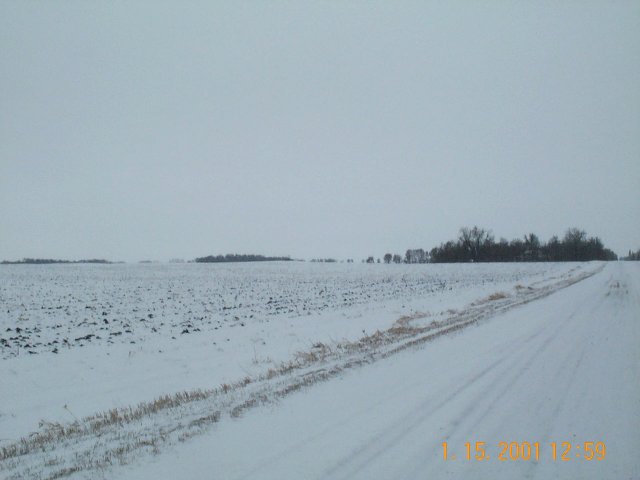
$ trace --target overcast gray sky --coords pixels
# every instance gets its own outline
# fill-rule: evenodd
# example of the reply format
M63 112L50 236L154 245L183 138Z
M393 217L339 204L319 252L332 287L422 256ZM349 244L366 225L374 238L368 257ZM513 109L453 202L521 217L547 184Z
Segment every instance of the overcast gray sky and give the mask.
M0 259L31 257L79 258L94 257L122 260L185 258L229 252L318 257L360 258L419 247L429 248L456 236L460 226L481 225L509 239L534 231L544 239L573 225L583 228L620 254L640 246L640 2L509 2L505 1L417 2L157 2L31 2L2 0L0 14Z

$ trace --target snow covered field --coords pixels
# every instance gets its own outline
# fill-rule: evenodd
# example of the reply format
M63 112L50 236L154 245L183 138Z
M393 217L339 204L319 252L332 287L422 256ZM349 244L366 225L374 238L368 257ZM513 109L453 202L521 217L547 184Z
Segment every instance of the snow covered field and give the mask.
M570 270L570 265L534 264L477 265L470 269L454 265L421 266L391 265L360 265L297 263L252 263L248 264L83 265L19 266L4 265L0 270L0 329L0 353L3 358L38 353L66 351L90 345L121 344L132 345L199 332L210 332L213 340L226 341L220 331L260 323L278 322L283 318L303 318L305 324L317 324L326 332L326 321L306 321L305 316L346 317L362 316L365 311L384 309L391 302L396 309L406 302L451 292L456 296L472 293L469 299L482 287L497 288L508 287L517 282L538 280ZM374 326L368 317L363 327ZM347 322L358 327L359 322Z
M639 478L636 453L640 447L640 328L640 271L637 264L549 264L387 265L275 263L218 265L3 266L0 270L0 477L15 478L293 478ZM442 460L442 441L461 458L465 442L483 441L497 445L499 441L538 442L544 447L539 461ZM550 442L606 442L606 460L550 461L548 447Z

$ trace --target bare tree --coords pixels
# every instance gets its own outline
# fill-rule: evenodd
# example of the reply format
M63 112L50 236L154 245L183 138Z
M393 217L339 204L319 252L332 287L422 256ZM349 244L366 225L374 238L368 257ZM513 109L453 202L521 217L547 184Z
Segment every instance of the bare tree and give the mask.
M470 229L466 227L461 228L458 241L460 245L463 249L466 255L466 260L476 262L481 260L482 247L490 245L494 240L491 232L479 227L475 226Z
M524 235L524 248L525 246L524 259L527 261L535 261L539 260L540 248L540 243L539 239L536 234L532 233Z

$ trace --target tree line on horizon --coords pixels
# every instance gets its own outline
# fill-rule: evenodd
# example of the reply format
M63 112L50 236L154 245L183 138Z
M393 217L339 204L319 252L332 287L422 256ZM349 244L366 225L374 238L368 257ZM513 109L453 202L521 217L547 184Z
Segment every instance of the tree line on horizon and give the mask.
M246 262L269 261L293 261L289 256L281 257L271 257L253 254L227 254L225 255L219 255L215 256L211 255L204 257L200 257L193 260L197 263L214 263L237 262Z
M51 259L29 258L23 258L22 260L14 261L3 260L0 264L11 264L15 265L24 264L110 264L115 263L104 259L93 259L71 260Z
M578 228L569 228L562 239L554 235L546 242L541 242L538 236L533 233L526 234L522 239L518 238L509 241L504 238L496 241L490 230L475 226L471 228L465 227L461 228L457 239L448 241L428 251L421 249L408 249L403 258L396 254L386 253L383 258L385 263L453 263L476 262L539 262L609 260L617 260L617 255L612 251L604 246L603 242L597 237L589 237L585 231ZM373 257L369 257L366 263L373 263Z
M628 254L628 256L622 258L622 260L633 261L640 261L640 249L639 249L635 252L629 251Z
M425 263L505 262L539 262L609 260L618 260L617 254L605 247L599 237L589 237L585 231L578 228L569 228L562 239L554 235L546 242L541 242L537 234L531 233L509 241L502 237L497 242L490 230L475 226L461 228L457 239L444 242L428 251L421 248L406 250L405 255L386 253L383 258L384 263L408 264ZM189 262L202 263L279 261L294 261L290 256L278 256L272 257L254 254L228 254L223 255L199 257ZM18 261L3 260L0 264L75 264L86 263L101 264L124 263L98 259L76 260L77 261L50 259L25 258ZM629 255L621 260L640 260L640 249L636 252L629 251ZM315 258L310 262L333 263L337 261L332 258ZM362 262L376 263L372 255ZM348 259L347 263L353 263L353 259ZM382 261L378 257L377 264Z

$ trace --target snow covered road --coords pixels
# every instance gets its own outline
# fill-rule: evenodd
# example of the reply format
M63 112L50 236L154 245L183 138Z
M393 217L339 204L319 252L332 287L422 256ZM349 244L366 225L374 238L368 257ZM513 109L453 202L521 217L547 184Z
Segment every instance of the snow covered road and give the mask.
M404 479L431 478L640 479L640 264L629 262L609 263L600 273L540 300L534 301L422 346L402 352L288 396L280 402L250 409L241 417L220 422L206 434L168 448L164 453L110 472L109 478L255 479ZM539 443L539 460L498 460L500 442ZM607 456L602 460L585 460L585 442L604 442ZM465 442L485 442L486 460L466 459ZM448 445L450 460L443 460L443 441ZM551 442L558 444L557 461L552 458ZM573 446L563 462L564 442Z

